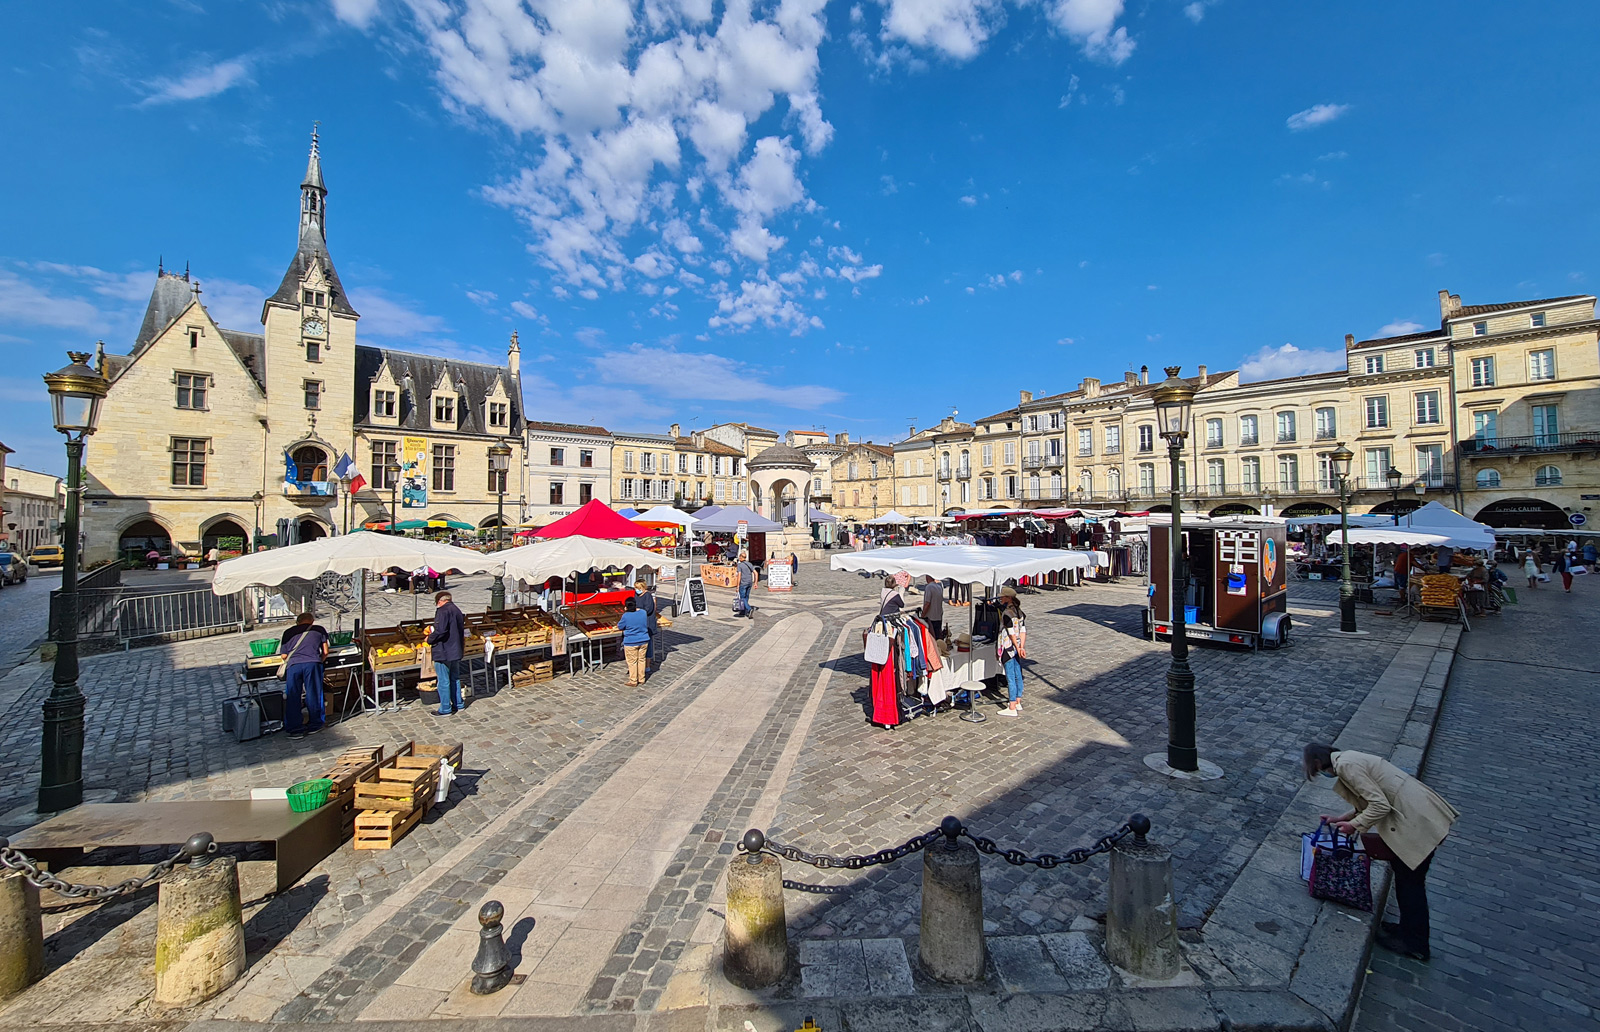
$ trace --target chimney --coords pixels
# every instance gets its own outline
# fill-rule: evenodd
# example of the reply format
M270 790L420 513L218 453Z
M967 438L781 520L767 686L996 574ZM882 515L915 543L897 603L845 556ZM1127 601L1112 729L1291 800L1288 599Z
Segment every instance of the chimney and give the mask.
M1020 393L1020 403L1027 403L1032 401L1034 396L1033 391L1023 390Z
M1207 365L1201 363L1197 368L1197 374L1199 385L1204 387L1207 377Z
M512 377L518 377L520 373L520 349L517 331L513 330L508 349L508 368Z
M1139 381L1141 385L1148 385L1149 381L1149 369L1148 365L1143 365L1140 370Z
M848 446L850 443L850 438L848 432L839 432L835 437L835 444L842 446Z
M1129 370L1125 375L1124 379L1126 385L1137 385L1139 382L1138 374L1131 370Z
M1348 333L1344 335L1345 346L1347 350L1353 348L1355 341L1353 334Z
M1092 399L1099 396L1101 383L1097 378L1087 377L1080 382L1080 388L1085 398Z
M681 424L675 423L670 425L669 430L671 436L675 439L681 437Z
M1439 290L1438 295L1441 319L1448 319L1458 314L1461 310L1460 296L1451 294L1445 290Z

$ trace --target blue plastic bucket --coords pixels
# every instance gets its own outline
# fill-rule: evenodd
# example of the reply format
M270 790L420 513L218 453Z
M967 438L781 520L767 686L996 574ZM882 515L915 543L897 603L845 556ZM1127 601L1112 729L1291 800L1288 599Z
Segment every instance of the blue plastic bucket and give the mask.
M1186 623L1191 625L1200 623L1200 611L1198 606L1185 606L1185 619Z

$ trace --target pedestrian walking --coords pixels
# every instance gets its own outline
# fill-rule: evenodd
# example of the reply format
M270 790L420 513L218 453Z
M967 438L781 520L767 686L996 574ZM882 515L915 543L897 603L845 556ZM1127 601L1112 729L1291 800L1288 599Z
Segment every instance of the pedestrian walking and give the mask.
M279 653L285 655L285 690L284 729L290 738L299 739L322 730L325 723L324 692L324 662L329 650L329 635L310 612L303 612L281 637ZM310 716L309 724L302 722L302 706Z
M739 558L736 569L738 574L738 596L740 608L740 615L749 618L753 618L753 609L750 603L750 594L757 576L757 571L747 554L742 554Z
M1338 832L1349 835L1360 834L1370 857L1390 863L1399 913L1399 922L1384 922L1376 937L1377 944L1393 952L1426 962L1430 957L1430 927L1425 880L1437 849L1460 814L1450 804L1423 783L1382 758L1371 754L1338 749L1323 743L1308 743L1303 750L1304 773L1308 781L1320 775L1336 779L1335 792L1355 809L1338 818L1323 816Z
M440 592L435 596L436 612L433 628L427 637L427 643L431 646L437 681L439 705L436 715L451 715L464 708L461 692L460 674L463 663L465 627L464 614L453 602L450 592Z
M661 659L658 622L659 604L653 589L644 579L635 580L636 595L635 599L637 608L646 615L648 631L648 644L645 656L645 670L646 674L660 665Z
M1557 552L1553 561L1555 572L1560 574L1565 592L1570 593L1573 581L1573 575L1570 570L1571 560L1567 552Z
M647 676L647 656L650 639L649 623L645 612L640 609L636 598L627 598L624 604L624 614L619 618L617 626L623 633L622 644L629 675L624 685L630 687L643 685Z
M1522 565L1528 581L1528 586L1531 590L1537 588L1539 572L1539 565L1531 549L1525 553Z
M1024 621L1019 610L1008 608L1002 612L1000 633L996 647L1007 679L1008 703L1000 711L1000 715L1015 717L1020 715L1020 705L1023 693L1022 659L1026 658Z
M799 562L798 553L791 553L790 561L791 573L791 586L797 586Z
M928 575L923 588L922 617L932 630L934 639L943 638L943 609L944 599L942 583Z

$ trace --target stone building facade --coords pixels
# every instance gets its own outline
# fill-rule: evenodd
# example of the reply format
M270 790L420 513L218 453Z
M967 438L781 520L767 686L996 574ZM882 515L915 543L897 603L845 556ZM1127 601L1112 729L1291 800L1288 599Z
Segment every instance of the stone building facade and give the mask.
M708 431L697 431L685 437L679 424L671 424L666 435L616 430L613 435L611 469L613 507L630 507L642 510L658 504L675 504L691 511L704 505L750 505L745 453L736 447L710 437Z
M845 521L865 521L885 513L893 507L897 482L894 450L892 446L867 442L849 445L843 454L832 460L833 507L832 514Z
M608 505L612 503L611 464L613 437L604 427L529 420L527 424L527 465L528 499L522 514L523 521L532 526L543 526L571 513L591 500L598 500Z
M9 466L0 471L5 488L0 508L3 512L3 541L16 551L22 553L39 546L61 544L61 522L64 516L66 494L63 478L14 466Z
M263 303L260 332L221 328L204 305L202 288L188 275L159 270L139 332L126 356L97 351L98 368L111 382L98 433L87 444L84 518L87 562L143 552L230 550L260 534L300 541L336 533L388 516L393 503L401 519L447 518L485 527L493 524L501 490L513 515L526 490L521 482L523 425L518 346L514 340L501 367L360 345L356 313L334 267L326 242L326 193L316 135L301 188L297 247L280 285ZM334 468L346 453L367 482L352 498ZM513 450L507 477L490 476L488 448L503 442Z

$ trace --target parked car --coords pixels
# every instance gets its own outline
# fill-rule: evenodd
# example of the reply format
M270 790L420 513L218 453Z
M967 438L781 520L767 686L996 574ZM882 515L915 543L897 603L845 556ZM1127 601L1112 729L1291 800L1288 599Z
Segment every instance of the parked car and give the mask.
M27 563L19 554L6 550L0 550L0 584L19 584L26 581L28 573Z
M50 566L61 566L64 562L64 549L58 545L46 545L36 547L28 552L27 561L42 568Z

